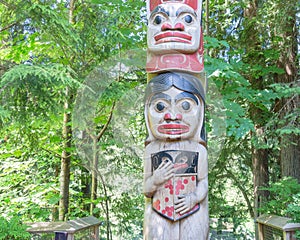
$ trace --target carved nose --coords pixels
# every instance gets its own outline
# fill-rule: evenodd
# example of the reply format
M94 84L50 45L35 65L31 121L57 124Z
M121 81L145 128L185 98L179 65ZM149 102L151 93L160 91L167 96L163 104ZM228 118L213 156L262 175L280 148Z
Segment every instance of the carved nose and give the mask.
M175 26L172 26L172 25L168 23L164 23L161 28L162 31L184 31L185 29L184 25L181 23L176 23Z
M182 114L176 114L176 116L174 117L172 117L171 113L166 113L164 116L164 120L168 121L175 120L182 120Z

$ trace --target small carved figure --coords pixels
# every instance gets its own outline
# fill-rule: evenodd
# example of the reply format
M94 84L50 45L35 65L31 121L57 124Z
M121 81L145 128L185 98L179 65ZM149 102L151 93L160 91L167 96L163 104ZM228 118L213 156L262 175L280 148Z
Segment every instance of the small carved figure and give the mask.
M147 198L146 203L144 226L144 239L149 240L189 240L193 239L204 240L208 239L209 220L208 213L208 178L207 153L206 149L204 127L204 107L205 103L203 87L198 79L192 75L178 72L167 72L154 77L148 84L146 91L145 108L145 117L149 135L146 141L146 146L144 164L144 193Z

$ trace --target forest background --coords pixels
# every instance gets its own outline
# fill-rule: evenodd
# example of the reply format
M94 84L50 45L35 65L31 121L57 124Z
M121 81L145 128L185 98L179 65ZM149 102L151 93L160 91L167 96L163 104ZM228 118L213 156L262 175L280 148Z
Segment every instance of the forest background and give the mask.
M146 130L143 117L143 90L146 84L146 16L145 1L139 0L65 0L0 0L0 7L0 179L0 239L7 239L14 226L26 222L64 220L93 215L101 220L101 239L142 239L142 233L144 198L142 192L143 164L142 156ZM268 213L291 217L295 221L300 221L299 87L299 44L300 28L299 1L266 0L206 0L203 5L203 26L205 45L205 69L208 81L206 125L208 135L209 169L209 197L211 218L223 220L232 224L238 239L254 239L254 229L250 225L259 214ZM25 232L15 231L15 239L25 239Z

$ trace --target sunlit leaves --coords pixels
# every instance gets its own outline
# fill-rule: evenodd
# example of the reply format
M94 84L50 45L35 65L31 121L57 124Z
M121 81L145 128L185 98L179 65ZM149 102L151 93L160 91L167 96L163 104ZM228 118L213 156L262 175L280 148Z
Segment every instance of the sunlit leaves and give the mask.
M22 64L14 67L5 73L2 77L0 83L0 87L2 91L0 94L3 103L2 105L5 111L9 113L13 113L14 118L23 118L24 122L26 118L30 118L34 116L42 116L46 117L49 113L50 108L51 110L57 109L61 104L64 94L64 87L67 86L75 87L79 85L79 82L72 76L76 76L76 73L69 68L59 64L43 65L28 65Z
M277 182L270 183L270 187L263 189L267 189L271 194L271 199L265 204L263 208L265 212L282 216L287 216L288 211L288 205L291 204L296 204L296 202L300 200L296 198L299 196L300 189L300 185L297 181L296 179L290 177L286 177ZM298 218L300 217L298 214Z
M15 215L16 216L10 216L9 218L5 218L0 216L0 240L14 239L15 240L25 240L30 239L30 235L27 231L26 233L27 226L21 222L21 218L20 217Z

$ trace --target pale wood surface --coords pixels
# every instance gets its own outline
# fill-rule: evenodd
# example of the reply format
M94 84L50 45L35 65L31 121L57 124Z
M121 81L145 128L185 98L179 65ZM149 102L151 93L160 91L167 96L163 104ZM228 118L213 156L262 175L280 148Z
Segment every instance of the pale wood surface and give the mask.
M190 239L204 240L208 239L209 224L208 205L208 199L207 195L208 189L208 184L207 175L208 171L207 160L207 153L205 148L198 143L186 140L187 141L170 142L156 141L151 143L146 147L144 168L145 180L144 178L145 193L150 191L146 189L153 189L151 185L151 178L152 174L151 167L151 153L167 150L177 150L194 151L199 152L197 182L197 187L195 191L195 195L200 205L200 210L183 219L176 221L169 220L161 216L152 209L151 198L146 199L146 204L144 224L144 240L164 240L168 239L177 240L192 240ZM153 194L155 194L154 190Z

